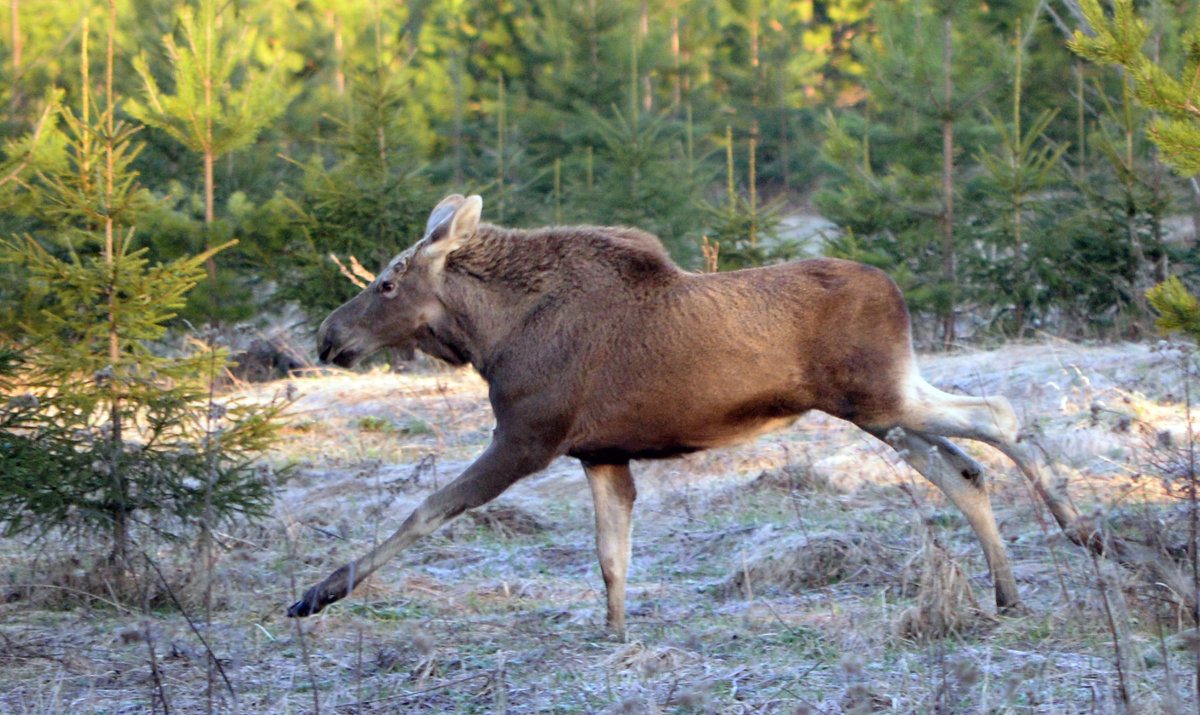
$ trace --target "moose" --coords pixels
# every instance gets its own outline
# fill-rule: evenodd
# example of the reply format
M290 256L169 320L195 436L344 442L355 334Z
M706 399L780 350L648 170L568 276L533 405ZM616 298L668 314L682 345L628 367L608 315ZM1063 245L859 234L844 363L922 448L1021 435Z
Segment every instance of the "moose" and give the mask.
M745 440L790 423L811 409L849 421L897 449L901 457L943 491L964 514L982 544L1000 611L1019 605L1018 589L991 508L981 466L947 438L966 438L992 445L1014 461L1073 542L1094 545L1093 530L1051 483L1029 449L1018 441L1019 423L1009 402L999 395L965 396L940 391L921 377L916 366L908 308L898 288L882 270L845 260L819 258L723 273L691 273L675 265L656 236L633 228L582 226L519 230L481 223L482 198L449 195L432 210L422 239L393 259L362 292L327 316L318 332L319 360L347 368L379 349L414 342L421 351L454 365L470 364L486 381L496 423L490 445L459 477L427 497L388 539L359 559L336 570L289 608L288 616L305 617L342 598L389 559L465 511L485 504L563 454L580 460L594 499L597 554L607 594L607 628L624 637L626 583L635 488L630 461L670 457Z

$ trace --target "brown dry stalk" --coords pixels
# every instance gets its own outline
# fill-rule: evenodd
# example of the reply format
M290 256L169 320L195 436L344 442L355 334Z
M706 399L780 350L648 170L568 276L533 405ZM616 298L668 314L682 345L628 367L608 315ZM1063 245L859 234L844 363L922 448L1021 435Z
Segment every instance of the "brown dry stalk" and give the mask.
M1131 703L1129 690L1126 679L1126 664L1128 656L1123 645L1124 637L1114 616L1109 596L1109 582L1101 571L1098 556L1094 553L1090 553L1091 558L1097 579L1097 587L1100 594L1112 640L1115 658L1115 663L1118 679L1118 692L1124 705L1127 709Z
M170 715L170 704L168 700L158 664L153 636L149 621L145 621L143 625L143 633L148 650L152 679L156 692L151 696L152 710L155 697L161 702L164 715Z
M708 236L703 236L702 245L701 247L705 265L704 272L711 273L717 272L720 246L719 241L711 241Z
M313 697L313 715L320 715L320 704L318 684L310 658L306 635L298 619L290 619L293 623L301 650L302 658L309 680ZM287 557L285 562L288 566L287 571L291 591L295 592L297 588L294 565L297 561L294 543L285 522L282 532L284 539ZM272 480L272 487L278 490L279 486ZM295 521L294 517L291 521Z
M361 265L355 256L351 255L349 259L351 263L349 269L341 262L335 254L330 253L329 257L338 267L341 273L351 281L356 286L364 290L369 283L375 280L376 276Z
M367 700L363 700L334 706L335 711L350 710L357 711L366 706L372 706L384 703L399 703L416 698L480 678L485 678L490 682L495 674L491 672L484 672L466 676L434 686L414 691Z
M215 667L225 684L237 710L237 695L229 678L211 646L197 627L195 622L182 603L176 596L156 563L143 551L142 556L150 567L154 570L167 594L187 623L190 629L203 646L210 663Z

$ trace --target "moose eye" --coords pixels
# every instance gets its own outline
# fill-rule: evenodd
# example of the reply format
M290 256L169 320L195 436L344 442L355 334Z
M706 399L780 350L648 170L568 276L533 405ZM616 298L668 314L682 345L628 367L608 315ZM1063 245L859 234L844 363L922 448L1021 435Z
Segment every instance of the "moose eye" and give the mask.
M394 282L390 281L384 281L380 283L380 292L386 293L390 293L394 290L395 286Z

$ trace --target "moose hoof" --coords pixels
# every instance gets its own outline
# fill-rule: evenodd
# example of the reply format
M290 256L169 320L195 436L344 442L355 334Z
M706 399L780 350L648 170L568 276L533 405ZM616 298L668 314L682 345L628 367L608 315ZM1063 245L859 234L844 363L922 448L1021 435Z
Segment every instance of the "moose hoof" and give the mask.
M287 616L290 618L297 618L306 617L314 613L318 612L318 608L314 607L306 600L303 599L293 604L287 609Z
M1033 611L1023 602L1019 600L1015 602L1003 605L998 605L997 610L998 615L1007 617L1020 618L1032 615Z
M296 618L306 617L319 612L328 604L339 599L336 597L322 596L319 591L319 587L314 587L305 593L302 599L291 605L287 611L287 617Z

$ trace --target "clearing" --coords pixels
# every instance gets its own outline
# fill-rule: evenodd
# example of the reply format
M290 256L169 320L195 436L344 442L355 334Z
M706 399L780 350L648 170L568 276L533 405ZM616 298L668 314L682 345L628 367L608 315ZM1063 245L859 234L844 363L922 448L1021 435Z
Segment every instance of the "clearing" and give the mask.
M204 617L195 554L164 549L155 555L188 611L116 607L104 595L61 597L79 565L62 543L0 541L0 712L250 712L869 712L1123 712L1122 689L1136 711L1194 712L1198 633L1163 592L1067 543L1011 464L990 448L967 443L968 452L984 463L1027 613L995 618L990 580L977 541L961 515L885 446L846 424L816 413L747 445L634 466L638 486L629 592L629 641L621 644L604 636L603 584L594 555L590 496L579 464L565 458L406 552L344 600L308 620L286 620L284 610L303 590L389 534L426 493L451 479L487 444L492 423L484 384L474 373L424 363L408 374L326 373L292 381L301 395L272 461L293 466L270 519L221 532L211 617ZM1050 342L920 359L924 375L943 390L1008 395L1085 514L1096 510L1130 535L1149 533L1185 544L1177 527L1186 504L1171 494L1188 475L1187 379L1177 349L1132 344L1094 346ZM246 389L240 396L256 400L282 388L277 384ZM210 668L205 642L220 666Z

